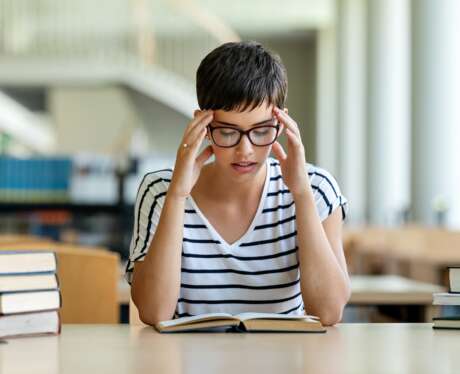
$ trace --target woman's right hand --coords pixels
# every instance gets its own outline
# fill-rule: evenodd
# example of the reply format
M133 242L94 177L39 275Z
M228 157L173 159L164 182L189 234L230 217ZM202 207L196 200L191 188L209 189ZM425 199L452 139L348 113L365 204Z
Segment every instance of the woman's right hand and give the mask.
M173 174L170 186L168 190L168 194L178 197L188 197L193 187L197 181L202 168L204 164L212 155L213 151L211 146L206 147L198 156L199 149L206 135L207 127L213 118L213 111L197 111L193 120L188 125L184 133L184 135L178 150Z

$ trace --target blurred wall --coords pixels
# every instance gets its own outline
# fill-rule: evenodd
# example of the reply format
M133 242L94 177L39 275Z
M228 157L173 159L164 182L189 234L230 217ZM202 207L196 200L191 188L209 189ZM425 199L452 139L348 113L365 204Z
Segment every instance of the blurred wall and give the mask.
M58 144L58 153L68 153L89 152L119 155L125 153L129 146L129 140L134 129L141 123L123 88L119 86L109 86L56 87L50 88L48 93L49 109L57 130Z
M289 111L289 115L297 122L300 128L303 142L306 150L306 155L308 162L316 163L316 84L317 80L316 75L316 53L317 53L315 33L305 32L306 33L291 35L285 35L277 37L254 37L248 36L242 38L245 39L253 39L258 41L270 49L279 54L287 70L288 76L288 96L287 107Z

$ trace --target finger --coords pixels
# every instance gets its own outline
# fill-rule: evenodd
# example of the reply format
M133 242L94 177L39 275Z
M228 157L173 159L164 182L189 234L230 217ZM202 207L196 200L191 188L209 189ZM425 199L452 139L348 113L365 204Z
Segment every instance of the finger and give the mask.
M213 149L212 146L207 146L199 155L196 159L196 161L199 167L201 168L207 160L211 157L213 153Z
M189 144L195 144L198 138L202 141L205 136L207 132L207 128L206 127L209 122L203 122L202 126L197 126L188 136L187 140L184 140Z
M297 147L301 145L302 144L301 140L297 134L295 133L290 129L286 129L286 131L285 132L288 139L288 144L290 144Z
M193 120L191 121L187 127L184 132L183 139L184 141L190 139L188 139L191 133L197 127L199 127L202 122L212 115L210 113L202 112Z
M300 136L300 132L297 123L286 113L278 108L274 108L274 113L276 117L281 123L285 125L287 129L290 129L296 133Z
M203 129L203 130L199 137L193 141L190 140L188 141L183 140L179 147L178 151L178 155L180 154L183 158L187 155L191 157L195 156L200 146L201 145L206 134L206 129Z
M184 147L184 151L182 152L188 152L192 158L196 157L197 154L202 144L206 134L206 129L203 129L201 133L199 135L194 141L190 143L186 143L188 147Z
M184 135L184 142L191 143L193 143L196 138L198 137L202 130L204 128L211 123L213 119L213 115L212 113L208 113L207 115L203 117L196 123L191 127L188 130Z
M273 145L272 147L272 151L276 158L281 162L282 162L287 159L287 155L280 143L276 141Z
M203 111L199 113L195 116L195 117L189 124L184 132L184 139L189 135L191 131L202 123L202 121L207 119L208 116L213 116L213 112L211 111Z

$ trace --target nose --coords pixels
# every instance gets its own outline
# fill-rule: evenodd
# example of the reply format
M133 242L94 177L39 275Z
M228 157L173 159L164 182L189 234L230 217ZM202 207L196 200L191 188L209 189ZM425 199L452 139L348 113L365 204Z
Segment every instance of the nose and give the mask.
M249 139L247 134L244 134L241 138L239 143L237 144L236 149L236 153L240 155L250 155L254 152L253 146Z

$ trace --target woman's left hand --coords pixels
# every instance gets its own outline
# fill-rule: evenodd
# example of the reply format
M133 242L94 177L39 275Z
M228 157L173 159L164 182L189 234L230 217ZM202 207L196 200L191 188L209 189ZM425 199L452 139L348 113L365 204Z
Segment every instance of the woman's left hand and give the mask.
M301 138L299 129L297 124L286 112L275 107L273 112L278 121L283 125L285 133L287 137L287 148L288 152L286 153L280 143L277 140L272 147L272 151L276 158L279 160L284 182L291 192L294 198L302 195L308 192L309 182L305 164L305 150Z

